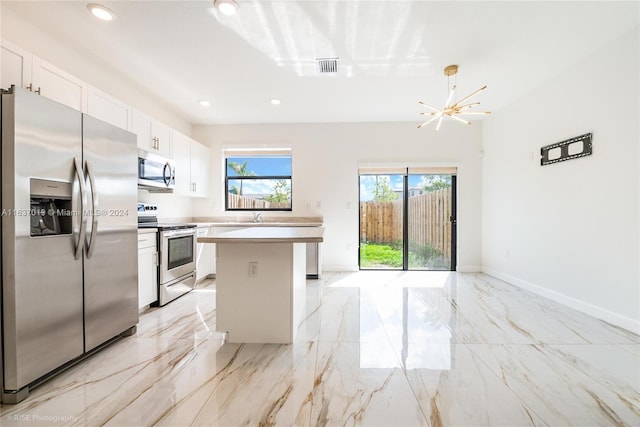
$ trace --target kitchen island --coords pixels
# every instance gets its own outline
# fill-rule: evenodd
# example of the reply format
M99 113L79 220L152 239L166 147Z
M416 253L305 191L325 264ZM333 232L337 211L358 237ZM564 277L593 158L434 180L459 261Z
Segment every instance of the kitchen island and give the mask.
M198 243L213 243L217 244L216 257L216 321L218 330L228 332L227 341L238 343L292 343L303 316L306 297L306 243L323 242L323 227L275 227L264 226L260 227L249 227L227 232L216 233L211 236L198 238Z

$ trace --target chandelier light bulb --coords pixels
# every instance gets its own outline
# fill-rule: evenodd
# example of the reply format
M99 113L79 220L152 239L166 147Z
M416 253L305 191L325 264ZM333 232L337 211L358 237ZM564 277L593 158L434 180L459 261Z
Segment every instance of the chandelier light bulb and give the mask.
M420 115L427 115L431 116L428 120L418 126L419 129L438 119L435 131L438 131L445 116L465 124L471 124L471 122L458 116L472 114L481 115L491 114L489 111L468 111L472 108L480 104L480 102L476 102L465 104L463 103L487 88L486 85L466 96L459 101L455 101L456 84L451 87L448 98L443 108L436 108L419 100L419 103L432 111L428 112L421 112ZM458 69L458 65L451 65L444 68L444 73L448 78L457 74Z

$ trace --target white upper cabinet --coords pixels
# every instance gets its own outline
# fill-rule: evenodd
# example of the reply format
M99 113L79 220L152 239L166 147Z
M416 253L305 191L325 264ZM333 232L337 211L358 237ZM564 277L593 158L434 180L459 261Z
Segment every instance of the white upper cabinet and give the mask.
M88 114L94 117L126 130L131 130L131 120L132 110L130 106L106 94L91 86L88 87Z
M39 93L41 95L80 111L87 113L87 84L81 80L39 58L34 55L32 65L32 91Z
M207 197L209 196L210 164L210 148L196 141L192 141L190 146L191 148L190 165L191 179L193 187L193 197Z
M5 40L0 40L0 88L7 89L12 85L27 89L65 105L137 134L137 143L139 148L159 154L169 158L173 158L172 139L172 130L169 126L154 120L142 113L133 109L128 105L95 88L90 86L85 82L19 47Z
M12 85L26 89L31 82L32 60L32 55L26 51L3 40L0 49L0 88L7 89Z
M176 163L176 182L175 193L178 194L193 197L209 197L210 149L204 145L174 130L173 137L174 159Z
M169 158L173 158L171 128L159 122L153 120L137 110L133 110L132 115L132 124L131 131L137 134L138 138L138 148L157 153Z
M174 130L173 137L173 158L175 162L176 169L175 186L174 193L187 196L191 196L190 147L190 139L184 135Z
M83 112L87 112L87 84L83 81L22 49L8 42L3 40L0 52L0 73L0 84L3 89L7 89L12 85L26 89Z

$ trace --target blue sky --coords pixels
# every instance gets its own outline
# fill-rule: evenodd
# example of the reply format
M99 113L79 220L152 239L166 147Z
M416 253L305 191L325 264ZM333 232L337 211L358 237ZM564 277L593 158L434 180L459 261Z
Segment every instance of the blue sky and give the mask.
M231 157L227 160L242 164L242 163L247 162L247 170L254 172L255 175L260 176L291 176L292 172L291 157ZM228 168L227 172L229 176L237 176L232 170Z
M246 171L251 172L256 176L292 176L292 166L291 157L264 156L266 157L229 157L228 161L236 162L240 164L247 162ZM260 180L243 180L242 185L242 193L247 196L267 195L273 194L277 180L269 179L262 179ZM240 180L229 180L230 187L233 186L240 188ZM227 173L229 177L239 176L231 169L227 167Z

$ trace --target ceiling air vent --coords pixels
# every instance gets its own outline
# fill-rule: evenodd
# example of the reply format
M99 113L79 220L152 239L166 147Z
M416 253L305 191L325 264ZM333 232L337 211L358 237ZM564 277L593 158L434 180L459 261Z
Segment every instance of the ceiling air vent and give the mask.
M321 73L337 73L338 59L340 58L317 58L316 60L318 64L320 74Z

